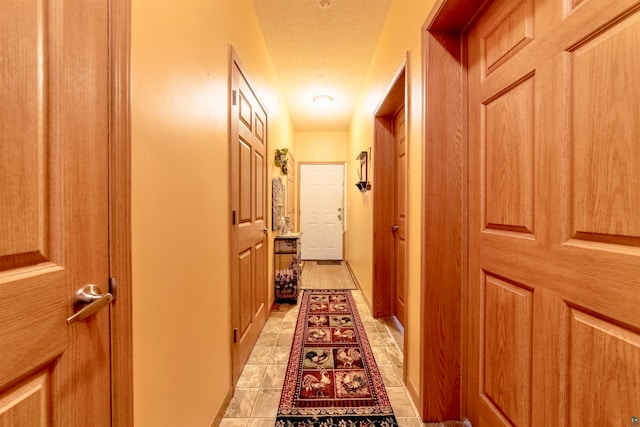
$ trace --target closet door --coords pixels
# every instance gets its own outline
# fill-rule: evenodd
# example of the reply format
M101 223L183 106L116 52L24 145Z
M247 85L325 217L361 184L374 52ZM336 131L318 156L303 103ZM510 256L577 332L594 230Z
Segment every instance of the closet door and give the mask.
M233 60L231 122L232 127L230 148L231 219L232 307L232 318L234 343L233 350L233 382L236 382L266 321L268 309L268 282L267 264L268 260L267 195L266 173L267 167L267 114L234 56Z
M640 413L640 143L640 80L640 10L638 0L520 0L497 0L486 9L468 33L469 139L469 397L469 416L475 426L539 426L628 425L631 417Z

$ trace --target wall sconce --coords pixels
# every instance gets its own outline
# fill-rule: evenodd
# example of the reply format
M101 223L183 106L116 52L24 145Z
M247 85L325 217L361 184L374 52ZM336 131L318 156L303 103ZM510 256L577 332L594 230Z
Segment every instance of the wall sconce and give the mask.
M371 155L371 147L369 147L368 151L362 151L355 159L360 161L359 169L357 169L359 181L356 183L356 187L362 192L366 191L371 190L371 185L368 179L369 167L369 163Z

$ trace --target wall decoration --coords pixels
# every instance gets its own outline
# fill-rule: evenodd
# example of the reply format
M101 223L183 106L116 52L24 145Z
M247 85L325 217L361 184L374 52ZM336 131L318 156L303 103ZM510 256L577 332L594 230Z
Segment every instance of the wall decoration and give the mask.
M272 230L282 230L286 214L285 210L286 190L285 186L280 177L272 178Z
M288 173L288 165L289 161L288 154L288 148L284 148L280 149L275 149L275 166L280 167L282 175L286 176Z

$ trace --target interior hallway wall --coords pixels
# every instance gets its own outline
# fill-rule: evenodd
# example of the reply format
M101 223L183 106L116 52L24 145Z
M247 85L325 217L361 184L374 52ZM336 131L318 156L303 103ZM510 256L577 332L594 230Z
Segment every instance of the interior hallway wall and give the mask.
M420 276L421 254L420 238L421 232L422 162L422 109L423 95L421 69L421 27L434 4L434 0L419 1L409 0L393 0L386 22L363 86L363 90L350 125L347 157L349 161L348 171L356 170L357 162L355 158L358 153L373 145L373 118L376 109L383 99L403 61L408 55L407 76L409 90L407 106L408 179L407 268L407 318L405 325L407 336L405 342L405 365L408 386L415 400L420 393L420 305L421 291ZM348 252L347 257L370 304L372 296L372 271L373 219L372 191L360 193L355 186L357 179L356 173L348 173L347 195L349 207L347 244ZM375 192L375 177L372 177L372 187ZM375 151L372 155L372 162L376 161Z
M308 131L303 132L296 132L295 136L296 142L296 160L299 162L343 162L347 160L347 147L348 135L346 131L334 131L330 132L320 131L316 132Z
M135 425L139 427L209 426L231 391L231 361L229 223L228 93L230 45L234 47L253 84L269 113L269 176L273 175L273 155L275 147L294 147L293 128L279 89L279 83L265 45L251 0L134 0L132 4L132 179L134 394ZM273 289L269 285L271 302Z

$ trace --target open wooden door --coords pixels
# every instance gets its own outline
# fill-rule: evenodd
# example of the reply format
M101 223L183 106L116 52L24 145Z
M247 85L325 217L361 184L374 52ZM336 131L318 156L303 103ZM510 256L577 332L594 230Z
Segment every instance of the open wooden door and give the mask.
M110 323L109 194L110 119L112 100L110 44L111 6L109 1L16 1L3 2L0 14L0 94L4 101L0 106L0 327L0 426L110 426L112 422L112 403ZM95 302L77 308L90 307L86 317L73 318L75 292L89 284L97 285Z
M267 197L267 113L251 87L245 72L241 68L237 58L232 55L232 92L230 158L231 230L232 305L233 347L233 382L236 382L265 323L268 315L268 275L267 260L268 256Z
M407 227L407 173L408 159L406 125L406 58L393 80L389 89L375 113L374 120L373 171L373 286L372 309L374 317L395 316L406 327L406 267Z
M640 143L640 81L640 2L634 0L533 1L496 0L488 7L468 33L469 141L469 416L474 426L623 426L640 413Z
M402 325L406 325L406 261L407 251L406 240L407 194L407 160L405 108L404 104L393 116L395 147L395 180L394 214L395 220L392 229L394 241L394 255L395 261L394 270L393 308L392 313Z

